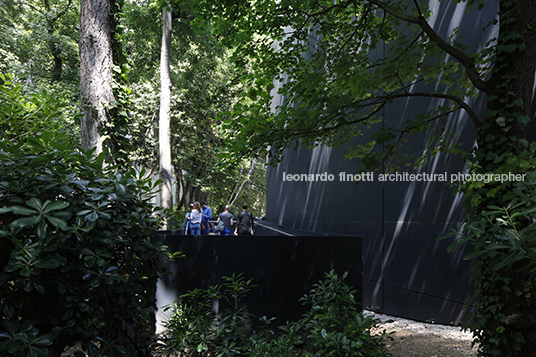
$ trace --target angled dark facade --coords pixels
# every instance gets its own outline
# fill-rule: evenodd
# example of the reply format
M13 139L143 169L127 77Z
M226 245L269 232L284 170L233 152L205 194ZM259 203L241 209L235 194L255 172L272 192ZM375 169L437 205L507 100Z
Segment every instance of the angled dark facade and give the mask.
M462 260L467 251L457 250L447 254L448 241L436 239L446 234L463 220L462 199L448 183L457 179L456 175L464 172L462 157L446 154L439 154L433 157L417 172L420 176L392 176L386 181L380 181L383 171L372 172L358 183L350 181L348 174L356 174L360 165L359 160L345 160L343 147L338 149L323 147L312 149L298 146L297 150L288 150L282 162L275 167L269 167L267 175L267 221L289 228L363 236L364 307L389 314L424 321L431 320L441 323L454 323L466 318L467 312L463 307L468 298L472 296L474 289L469 281L471 262ZM497 11L498 1L488 1L483 11L466 11L466 3L457 4L453 1L429 1L434 14L428 21L443 38L448 38L456 27L460 27L464 44L475 53L490 39L496 36L496 27L485 27ZM407 119L445 103L439 99L412 98L396 101L388 105L382 114L388 126L398 126ZM469 150L474 146L475 129L469 117L460 111L448 117L446 124L453 137L449 139L462 145L463 149ZM428 134L412 137L407 153L419 153L425 150ZM486 97L471 98L471 107L480 109L479 116L484 112ZM307 181L305 175L314 174L315 180ZM274 95L274 105L284 99ZM354 145L367 138L357 138ZM414 91L425 91L424 85Z

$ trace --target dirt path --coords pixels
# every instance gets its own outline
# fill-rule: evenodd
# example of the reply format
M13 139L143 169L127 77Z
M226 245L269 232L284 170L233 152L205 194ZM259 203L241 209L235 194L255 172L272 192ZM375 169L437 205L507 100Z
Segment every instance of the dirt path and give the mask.
M366 312L367 315L371 315L383 322L379 330L385 330L392 333L393 340L386 343L389 351L394 357L463 357L476 356L477 348L471 346L472 340L472 334L467 331L462 331L461 327L424 323L414 321L370 312ZM390 323L387 323L388 320L394 320Z

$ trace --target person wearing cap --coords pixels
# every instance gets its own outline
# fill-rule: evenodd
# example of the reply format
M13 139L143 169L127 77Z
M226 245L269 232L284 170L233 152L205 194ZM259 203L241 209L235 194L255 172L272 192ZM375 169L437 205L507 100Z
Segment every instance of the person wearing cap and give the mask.
M209 221L212 217L211 216L211 209L209 208L204 200L202 200L199 202L202 210L203 218L202 217L202 222L205 228L201 233L203 235L209 235L210 229Z
M189 204L190 212L187 212L185 218L182 229L184 235L186 235L190 234L190 229L189 225L191 213L191 210L193 210L193 204Z

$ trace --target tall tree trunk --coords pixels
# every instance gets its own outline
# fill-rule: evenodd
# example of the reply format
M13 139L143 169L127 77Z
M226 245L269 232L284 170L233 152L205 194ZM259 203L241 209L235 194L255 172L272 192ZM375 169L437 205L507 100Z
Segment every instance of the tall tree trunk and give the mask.
M237 192L235 193L233 198L229 200L228 204L231 206L235 205L236 201L238 198L240 194L243 187L248 180L249 182L250 176L255 166L255 159L254 157L251 161L251 164L246 176L238 188Z
M69 0L65 8L53 17L47 20L48 29L49 37L49 48L51 52L53 58L52 81L60 81L62 76L62 70L63 62L61 57L62 51L60 46L53 39L55 28L55 22L66 13L71 5L72 1L73 0ZM44 0L45 11L49 12L51 10L49 0Z
M488 114L483 125L479 128L477 139L478 147L473 154L478 165L473 171L477 173L503 172L504 168L521 170L515 173L523 173L520 167L514 168L508 167L508 160L520 155L526 148L524 143L528 130L526 118L530 115L533 96L536 65L536 1L500 0L502 17L501 17L495 66L490 81L492 89L488 93ZM490 314L488 309L483 315L485 323L482 327L484 343L490 344L494 339L502 343L492 351L498 355L516 357L536 357L536 281L533 275L516 271L514 265L494 271L490 267L489 261L484 260L480 262L479 286L482 290L481 299L484 306L495 298L501 307ZM500 182L488 185L483 188L471 190L482 198L479 203L469 209L473 216L473 220L481 219L481 212L487 210L489 205L507 207L512 199L512 192L520 192L520 196L530 197L534 191L532 183ZM521 335L524 342L521 346L521 352L512 349L513 343L503 343L502 341L520 341L516 334ZM518 218L518 230L534 223L527 219ZM508 329L504 331L497 329L504 321L495 321L504 315L508 321ZM488 194L491 188L498 190L494 195ZM495 276L503 279L490 278Z
M112 88L113 76L112 70L113 62L112 33L112 22L110 14L113 10L110 0L81 0L81 30L79 43L80 59L80 104L82 113L81 122L81 141L82 149L88 150L96 147L95 156L103 152L103 137L102 129L108 120L107 111L102 107L115 100Z
M172 180L171 141L170 126L171 108L171 89L170 66L170 53L172 29L172 23L171 10L168 5L162 10L163 22L163 28L161 54L160 72L161 86L160 106L159 127L159 151L161 188L160 194L161 200L161 204L164 209L173 209ZM167 220L165 229L171 229L171 221Z

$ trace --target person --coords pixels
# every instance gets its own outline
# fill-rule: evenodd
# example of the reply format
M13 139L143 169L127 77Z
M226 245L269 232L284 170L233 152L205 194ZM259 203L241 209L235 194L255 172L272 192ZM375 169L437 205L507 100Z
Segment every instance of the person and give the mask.
M190 233L190 220L191 212L193 209L193 204L189 204L190 212L187 212L184 220L182 229L183 231L183 235L189 235Z
M202 210L202 216L203 214L202 220L203 226L204 224L204 230L200 233L203 235L209 235L210 229L209 221L212 217L211 216L211 209L207 206L205 200L204 202L203 200L199 202Z
M194 202L190 217L190 227L191 235L201 235L201 231L202 211L199 202Z
M224 229L218 234L226 236L231 235L231 226L233 225L234 221L234 217L230 212L230 206L226 205L223 212L218 215L217 224L221 221L223 221L224 227Z
M247 210L248 206L245 203L242 205L243 211L238 214L236 227L234 235L254 235L254 222L253 215Z

